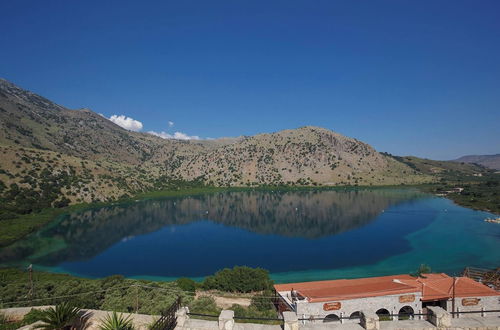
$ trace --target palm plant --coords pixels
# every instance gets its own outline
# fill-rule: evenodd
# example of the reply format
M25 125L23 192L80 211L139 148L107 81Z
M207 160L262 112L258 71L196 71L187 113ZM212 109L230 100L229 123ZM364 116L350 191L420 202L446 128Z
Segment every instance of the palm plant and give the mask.
M79 315L80 309L66 302L60 304L40 312L40 320L44 323L35 327L46 330L52 330L69 329L74 321Z
M108 314L105 318L101 320L102 324L99 327L100 330L133 330L134 328L130 315L126 317L125 318L123 314L119 315L115 312L111 313L113 314Z

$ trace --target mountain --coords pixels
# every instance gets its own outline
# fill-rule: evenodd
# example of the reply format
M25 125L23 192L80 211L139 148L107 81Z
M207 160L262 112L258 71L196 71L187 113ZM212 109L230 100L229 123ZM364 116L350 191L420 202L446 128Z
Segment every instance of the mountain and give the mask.
M132 195L139 192L202 184L218 186L299 185L308 186L417 184L437 180L440 172L422 170L411 161L378 152L368 144L323 128L309 126L267 134L244 137L193 141L165 139L145 133L128 131L89 109L71 110L4 80L0 80L0 190L4 211L0 210L0 219L13 213L27 213L51 206L63 206L69 203L114 200L124 195ZM467 165L467 171L478 172L484 170L474 165ZM451 163L459 168L465 165Z
M132 132L124 129L98 114L88 109L74 110L67 109L43 97L22 89L6 80L0 79L0 144L4 145L19 146L43 150L48 150L92 160L103 159L127 163L133 165L138 165L151 158L152 154L161 152L163 148L170 149L173 143L182 149L182 144L160 138L149 134ZM191 151L196 151L196 143L191 143Z
M180 166L175 166L168 168L172 173L185 179L192 180L202 175L206 182L217 186L266 184L337 185L357 184L370 185L409 183L416 183L430 179L417 173L407 166L381 154L367 144L352 138L349 138L323 128L309 126L267 134L262 134L245 138L239 142L216 148L195 155L188 160L179 162ZM176 164L175 160L166 164Z
M455 162L466 163L472 163L481 165L485 167L493 169L500 170L500 154L496 154L492 155L471 155L463 156L453 161Z

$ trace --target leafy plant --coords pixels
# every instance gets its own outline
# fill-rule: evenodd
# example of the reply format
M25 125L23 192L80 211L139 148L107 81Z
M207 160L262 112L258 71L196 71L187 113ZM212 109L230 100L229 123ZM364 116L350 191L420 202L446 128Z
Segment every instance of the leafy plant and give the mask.
M31 324L41 320L44 315L44 314L43 310L33 308L33 309L29 310L31 311L25 315L23 319L23 324Z
M428 274L432 272L431 267L425 264L421 264L417 270L414 273L410 274L411 276L416 277L420 277L424 278L426 277L422 274Z
M209 314L213 315L217 315L220 313L221 309L217 306L215 301L213 297L207 296L202 296L197 299L193 301L189 304L189 309L191 313Z
M196 291L196 282L193 280L189 278L180 278L176 280L177 285L183 290L185 291L194 292Z
M44 322L44 324L38 325L35 327L38 328L47 330L66 329L70 328L72 324L79 315L80 309L66 302L62 303L48 309L41 311L40 316L40 321Z
M261 312L264 311L273 310L274 306L271 299L268 297L272 295L272 291L265 291L261 294L259 294L252 297L250 306Z
M226 268L217 272L213 275L206 278L202 284L204 288L209 290L213 289L230 292L244 292L242 293L266 290L271 289L273 282L270 280L268 271L260 268L252 268L244 266L236 266L231 269Z
M118 315L118 313L114 311L112 314L108 314L105 318L101 320L102 324L99 327L100 330L133 330L134 328L130 315L126 317L122 314Z

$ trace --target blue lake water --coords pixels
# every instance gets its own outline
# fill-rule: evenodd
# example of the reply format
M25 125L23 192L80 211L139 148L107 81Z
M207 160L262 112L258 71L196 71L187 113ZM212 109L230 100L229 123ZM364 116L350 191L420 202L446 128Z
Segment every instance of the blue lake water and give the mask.
M254 191L215 193L184 197L149 200L88 210L65 215L42 230L0 252L0 264L20 266L33 263L35 268L92 277L101 277L114 274L151 279L168 279L183 277L201 278L225 267L244 265L268 269L277 282L299 281L368 276L412 272L422 263L430 265L434 270L455 274L461 272L465 266L492 268L500 265L500 225L483 222L490 214L459 207L449 200L409 189L388 189L377 189L300 191L286 192Z

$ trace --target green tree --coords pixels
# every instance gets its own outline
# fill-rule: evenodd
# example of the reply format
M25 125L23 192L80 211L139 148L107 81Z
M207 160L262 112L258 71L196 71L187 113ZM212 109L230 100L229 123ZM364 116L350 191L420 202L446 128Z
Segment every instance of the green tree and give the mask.
M189 278L180 278L176 280L177 285L184 291L195 292L196 288L197 285L195 281Z
M432 272L431 267L425 264L421 264L417 270L413 273L409 275L416 277L420 277L425 278L424 274L428 274Z
M210 290L211 289L219 290L229 292L240 292L244 293L257 291L270 290L272 287L273 282L270 280L268 271L261 268L252 268L244 266L236 266L232 269L226 268L217 272L213 275L206 278L202 284L203 288Z

